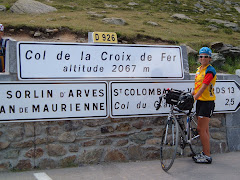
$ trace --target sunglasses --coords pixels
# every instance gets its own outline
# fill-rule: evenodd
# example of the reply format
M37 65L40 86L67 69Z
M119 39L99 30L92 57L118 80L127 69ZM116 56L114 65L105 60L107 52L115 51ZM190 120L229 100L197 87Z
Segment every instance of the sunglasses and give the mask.
M199 55L199 58L209 58L211 56L207 55Z

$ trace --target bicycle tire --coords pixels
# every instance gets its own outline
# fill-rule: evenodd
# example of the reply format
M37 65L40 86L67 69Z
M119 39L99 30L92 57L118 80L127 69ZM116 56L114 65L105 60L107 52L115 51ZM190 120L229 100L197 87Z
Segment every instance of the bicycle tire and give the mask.
M192 153L191 156L193 156L200 153L202 150L200 138L200 136L197 131L197 124L195 120L193 119L190 124L190 128L189 126L190 131L191 143L189 145Z
M174 161L176 157L177 150L179 137L179 129L178 124L176 121L176 119L171 118L171 120L167 120L163 134L160 146L160 159L161 165L163 170L167 172L172 166Z

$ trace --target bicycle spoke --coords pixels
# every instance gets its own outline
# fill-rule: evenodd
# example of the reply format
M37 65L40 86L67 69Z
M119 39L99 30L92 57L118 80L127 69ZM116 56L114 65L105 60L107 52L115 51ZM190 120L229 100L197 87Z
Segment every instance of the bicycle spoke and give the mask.
M160 159L162 167L162 168L164 171L168 171L171 167L173 163L176 156L176 152L178 143L178 127L175 122L176 121L170 120L168 120L168 122L165 127L165 130L163 134L160 149Z

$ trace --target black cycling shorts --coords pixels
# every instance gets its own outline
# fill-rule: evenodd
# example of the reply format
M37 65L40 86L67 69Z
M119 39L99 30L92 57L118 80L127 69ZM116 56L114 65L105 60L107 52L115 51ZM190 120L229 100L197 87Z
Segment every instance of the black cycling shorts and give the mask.
M196 114L197 116L208 117L210 118L212 116L215 106L215 102L213 101L203 101L197 100L196 107Z

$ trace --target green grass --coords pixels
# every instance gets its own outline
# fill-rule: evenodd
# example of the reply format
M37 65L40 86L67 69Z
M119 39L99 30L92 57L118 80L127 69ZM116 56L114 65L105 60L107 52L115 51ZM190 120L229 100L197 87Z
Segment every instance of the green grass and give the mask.
M218 68L217 69L218 72L226 72L230 74L235 74L236 69L240 69L240 57L237 57L233 58L235 57L230 58L232 57L227 57L226 60L225 64L222 67Z

